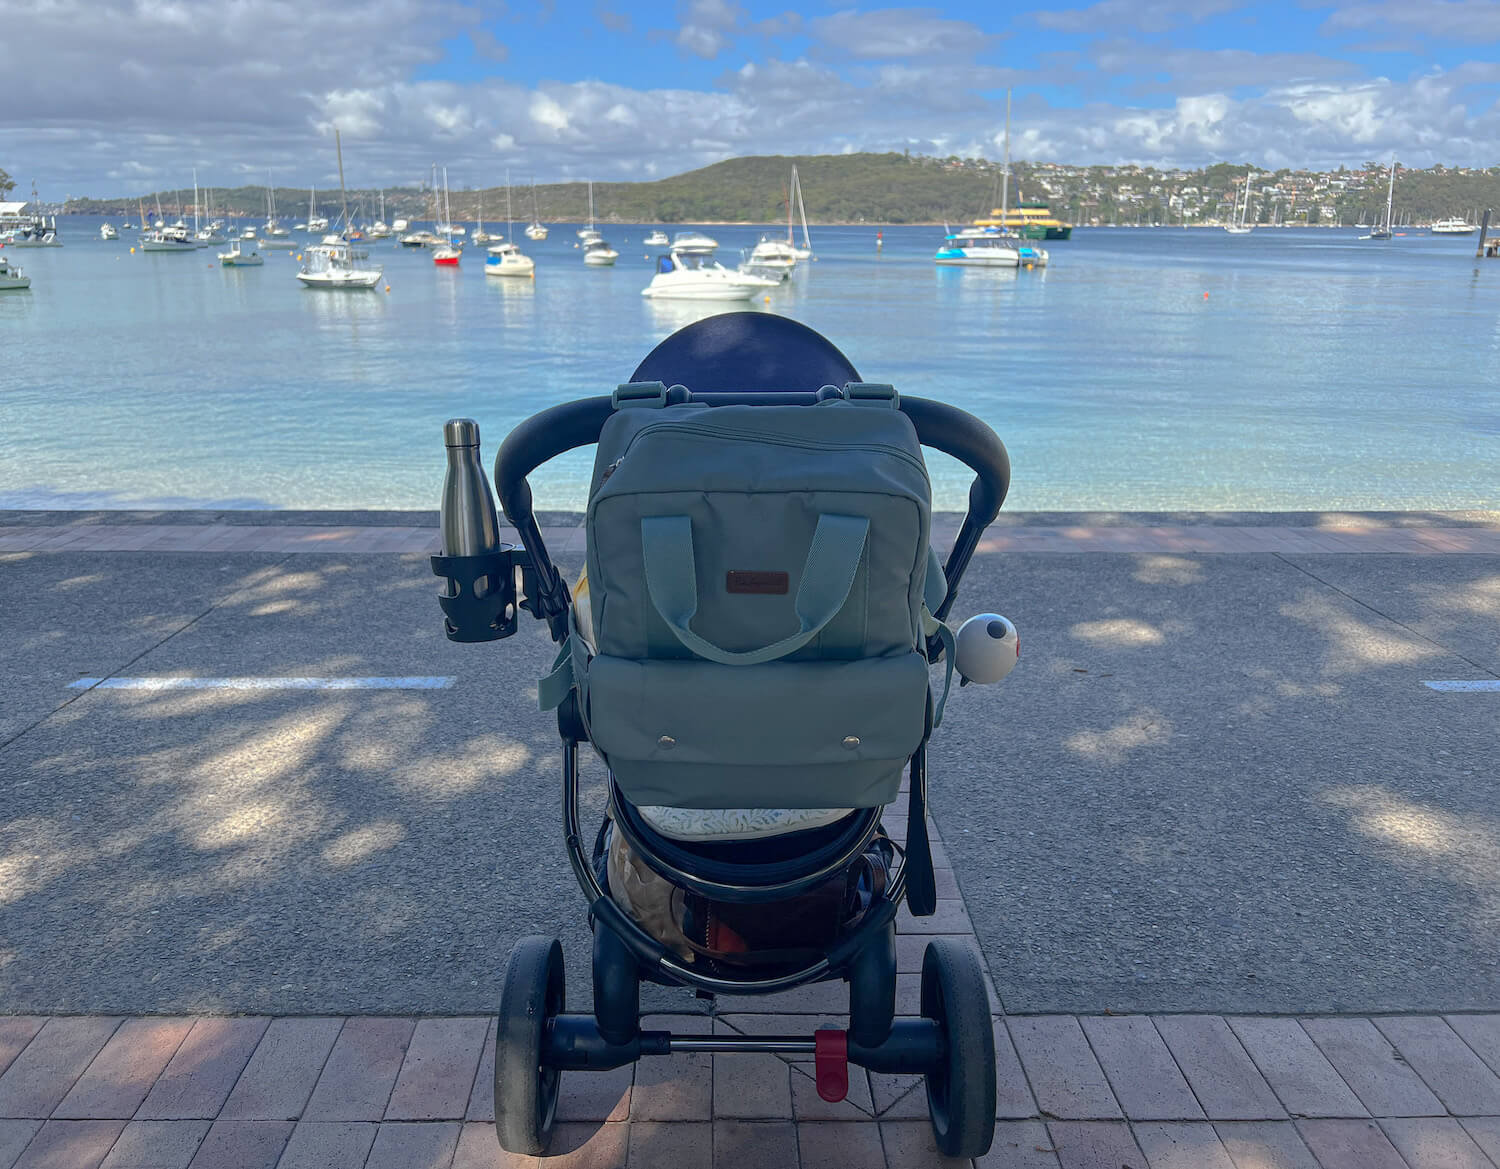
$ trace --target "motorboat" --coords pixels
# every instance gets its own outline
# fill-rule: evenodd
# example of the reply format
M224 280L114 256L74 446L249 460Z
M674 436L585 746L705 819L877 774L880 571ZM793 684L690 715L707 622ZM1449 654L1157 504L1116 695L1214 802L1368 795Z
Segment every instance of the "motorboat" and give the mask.
M669 245L669 238L665 232L659 229L655 229L648 233L643 240L644 246L653 247L665 247Z
M297 245L286 230L282 229L279 235L259 237L257 242L262 250L275 250L292 251L296 249Z
M685 232L679 232L672 240L670 246L673 252L684 254L709 255L717 249L719 243L715 239L701 232L690 230Z
M383 268L359 268L347 242L335 245L321 244L310 247L307 252L307 261L297 274L298 280L307 287L324 289L369 290L378 287L383 275Z
M100 225L100 236L102 240L107 241L117 240L119 235L118 230L108 223Z
M197 250L198 244L185 224L179 222L169 225L154 227L141 236L139 246L143 252L189 252Z
M547 239L549 234L549 229L545 226L538 222L534 221L523 230L528 239L539 242Z
M354 247L348 237L341 234L333 233L324 236L321 242L322 247L347 247L351 257L358 260L367 259L369 254L368 249Z
M243 240L257 240L257 230L252 226L243 229L240 233L239 238Z
M1430 233L1436 235L1466 235L1471 234L1478 230L1478 226L1468 222L1462 218L1454 217L1436 221L1429 228Z
M411 248L436 247L444 242L441 238L432 232L424 229L402 235L399 239L400 246Z
M784 275L789 274L798 262L798 251L792 244L765 234L751 251L746 262L747 267Z
M705 254L692 252L683 253L674 249L669 255L658 257L656 271L650 283L642 292L642 296L651 299L673 299L711 301L746 301L762 290L777 286L779 281L729 269Z
M0 238L7 246L21 248L62 247L62 242L58 235L55 217L48 221L39 215L31 221L10 229Z
M996 227L969 227L947 235L942 246L934 255L934 262L939 265L952 266L1018 268L1022 262L1020 239Z
M225 267L238 267L259 266L263 265L263 259L258 252L252 246L248 251L244 248L240 239L235 239L229 243L228 250L217 254L220 264Z
M396 233L402 233L406 232L409 226L409 221L404 218L397 218L392 221L390 226L392 231Z
M609 245L610 244L601 237L583 242L583 262L590 266L612 266L619 257L619 253Z
M535 268L534 261L522 253L517 245L510 241L513 234L513 211L508 170L506 175L507 209L507 237L498 244L489 248L484 270L487 276L502 276L533 277Z
M16 291L29 289L31 281L19 268L12 264L4 255L0 253L0 291Z
M531 258L524 255L516 244L508 241L489 247L484 269L486 276L507 277L530 277L534 275L535 263Z

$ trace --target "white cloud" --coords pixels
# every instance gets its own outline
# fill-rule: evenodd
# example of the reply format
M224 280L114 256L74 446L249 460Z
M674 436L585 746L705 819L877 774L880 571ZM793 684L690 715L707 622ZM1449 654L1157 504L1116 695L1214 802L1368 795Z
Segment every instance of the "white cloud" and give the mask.
M929 8L891 8L861 11L850 9L840 11L829 17L813 20L808 27L809 34L835 53L857 59L883 60L896 59L915 60L939 57L967 59L991 47L996 38L969 22L943 18L937 10Z
M415 80L451 40L478 27L473 10L433 0L234 0L218 20L181 22L180 5L109 0L0 0L0 26L13 32L5 99L0 100L0 163L16 177L38 178L46 198L72 194L122 195L187 184L195 166L206 185L246 181L328 186L337 182L330 131L341 128L349 183L368 186L414 183L435 159L448 165L455 186L496 182L504 165L521 166L541 179L647 177L678 172L737 154L878 150L999 155L1004 87L1017 86L1012 150L1016 157L1081 162L1158 162L1197 165L1226 158L1275 165L1356 163L1397 150L1404 163L1492 164L1500 110L1480 106L1486 88L1500 84L1500 63L1477 61L1403 80L1364 77L1348 62L1308 53L1201 49L1128 39L1117 30L1083 50L1041 55L1026 69L998 69L967 51L988 42L976 25L940 19L925 9L875 9L852 21L844 12L808 23L809 55L791 60L761 53L698 86L647 87L594 80L546 80L526 85L499 75L466 82ZM742 44L797 26L791 15L755 25L731 0L697 0L679 12L684 23ZM1138 93L1127 104L1078 100L1097 94L1105 70L1118 91ZM1041 84L1061 86L1072 101L1051 105L1040 94ZM340 69L328 71L329 45L339 45Z
M1378 29L1390 30L1399 29L1429 37L1474 43L1500 40L1500 4L1492 0L1424 0L1420 3L1410 3L1399 0L1372 0L1340 7L1330 14L1324 26L1326 31Z
M1101 0L1084 8L1033 12L1028 15L1041 27L1069 33L1086 34L1125 29L1151 33L1168 32L1186 23L1195 23L1243 6L1247 0Z

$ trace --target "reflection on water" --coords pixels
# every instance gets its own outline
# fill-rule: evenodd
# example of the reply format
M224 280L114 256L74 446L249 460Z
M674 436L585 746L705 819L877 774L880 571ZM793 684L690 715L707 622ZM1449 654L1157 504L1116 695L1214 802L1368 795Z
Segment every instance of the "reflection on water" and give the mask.
M716 312L753 310L790 316L828 335L866 377L974 410L1006 438L1016 469L1011 504L1019 508L1478 507L1491 503L1492 485L1474 471L1493 462L1492 371L1500 357L1500 282L1475 273L1471 244L1413 235L1374 250L1338 232L1082 231L1050 246L1051 267L1032 271L937 268L930 259L943 234L939 227L889 228L877 253L872 226L814 230L819 257L749 304L645 300L657 250L641 248L642 227L611 227L621 258L611 269L585 266L571 225L557 225L550 240L525 245L537 265L535 280L486 277L481 253L471 249L458 269L437 268L428 252L371 241L369 262L385 267L379 292L304 290L294 253L268 252L260 269L222 269L212 249L181 255L143 254L97 239L97 218L65 223L66 247L18 257L34 283L31 292L0 294L0 326L10 344L0 362L0 506L22 499L241 499L310 507L431 507L442 481L441 421L457 414L479 418L488 450L520 419L554 402L610 391L663 336ZM540 506L579 506L587 483L588 456L563 459L534 482ZM937 457L931 460L940 506L960 506L968 478ZM713 226L726 263L766 229ZM166 444L189 410L207 442Z

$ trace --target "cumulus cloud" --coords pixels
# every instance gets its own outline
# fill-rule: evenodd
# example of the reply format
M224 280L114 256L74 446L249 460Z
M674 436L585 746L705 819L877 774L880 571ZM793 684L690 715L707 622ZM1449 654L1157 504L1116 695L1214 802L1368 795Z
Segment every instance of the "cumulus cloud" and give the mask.
M758 54L695 85L596 80L516 80L503 67L476 81L431 80L446 45L484 30L471 8L438 0L328 0L313 6L284 0L238 0L210 23L186 0L0 0L0 20L28 49L8 55L7 99L0 102L0 165L25 181L39 177L44 195L121 195L188 184L195 166L206 186L266 181L324 187L336 181L331 135L341 129L348 180L359 187L414 183L435 159L448 166L453 187L495 183L506 166L549 179L654 177L740 154L910 149L922 153L999 156L1005 86L1017 87L1012 151L1018 157L1079 162L1205 164L1227 158L1268 166L1355 163L1396 150L1404 163L1490 164L1500 132L1500 110L1484 98L1500 81L1500 63L1475 61L1405 79L1370 78L1345 61L1311 53L1181 47L1157 37L1148 48L1116 28L1081 46L1038 56L1025 68L999 68L980 52L996 35L923 9L875 9L854 20L844 11L805 23L801 54L778 55L767 43L798 25L792 15L756 23L732 0L693 0L678 11L682 25L643 45L670 60L679 28L693 27ZM325 63L335 43L342 66L331 75ZM1046 101L1041 86L1061 87L1064 101ZM1125 102L1088 99L1104 92L1132 94Z

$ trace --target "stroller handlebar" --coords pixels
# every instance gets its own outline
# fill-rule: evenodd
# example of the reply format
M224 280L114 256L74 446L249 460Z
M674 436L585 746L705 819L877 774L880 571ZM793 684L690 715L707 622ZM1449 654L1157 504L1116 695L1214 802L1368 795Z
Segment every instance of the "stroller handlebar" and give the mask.
M565 636L568 591L547 555L535 517L527 476L543 464L572 449L596 443L615 407L612 396L602 395L554 406L517 424L500 445L494 461L494 482L499 501L532 560L543 605L555 639ZM959 581L985 527L994 520L1007 494L1010 480L1010 462L1003 442L988 425L966 411L935 400L902 396L899 407L913 423L920 443L956 458L975 472L965 519L944 568L950 591L936 616L943 620L951 606ZM712 406L727 405L814 404L822 395L812 393L700 393L691 396Z

